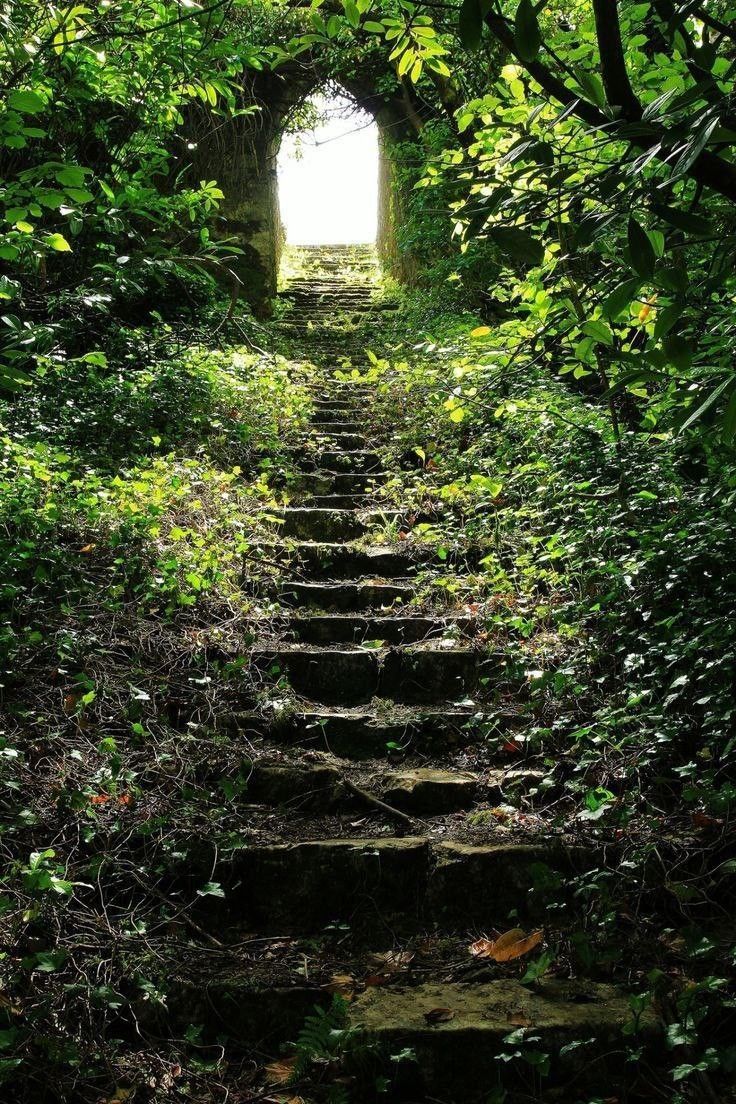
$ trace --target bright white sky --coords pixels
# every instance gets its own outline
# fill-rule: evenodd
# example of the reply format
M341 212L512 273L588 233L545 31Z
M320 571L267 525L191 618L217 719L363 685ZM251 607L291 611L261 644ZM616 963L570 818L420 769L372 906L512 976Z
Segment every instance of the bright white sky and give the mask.
M354 112L343 118L335 117L341 107L350 110L350 101L331 97L326 101L316 96L314 100L321 108L326 104L331 117L314 131L284 137L278 159L279 194L282 219L289 244L373 243L376 239L378 192L378 129L370 117ZM298 144L301 152L299 159L294 155Z

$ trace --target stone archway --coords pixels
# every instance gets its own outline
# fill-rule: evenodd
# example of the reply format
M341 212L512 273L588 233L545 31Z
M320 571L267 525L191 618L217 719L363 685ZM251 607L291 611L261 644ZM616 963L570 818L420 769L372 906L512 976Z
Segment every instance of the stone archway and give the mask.
M247 298L259 314L267 314L276 291L279 263L284 237L279 214L277 160L284 129L293 110L328 83L338 86L359 108L375 120L379 135L379 197L377 249L384 264L399 280L405 276L409 266L396 247L394 229L400 216L401 197L391 150L400 142L417 141L421 125L404 89L393 94L376 91L377 80L326 74L315 64L296 64L253 75L244 91L245 113L214 126L202 116L190 118L187 129L193 149L191 173L198 179L216 179L224 193L221 234L234 239L242 253L235 266Z

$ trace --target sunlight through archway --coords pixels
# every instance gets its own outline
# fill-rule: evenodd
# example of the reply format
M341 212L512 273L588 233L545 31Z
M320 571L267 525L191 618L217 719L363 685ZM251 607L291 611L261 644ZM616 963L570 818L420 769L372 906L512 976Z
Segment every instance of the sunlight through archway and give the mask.
M292 245L353 244L374 243L376 238L378 210L378 129L373 119L346 97L337 95L316 95L309 102L319 115L313 128L285 135L278 157L279 200L287 243Z

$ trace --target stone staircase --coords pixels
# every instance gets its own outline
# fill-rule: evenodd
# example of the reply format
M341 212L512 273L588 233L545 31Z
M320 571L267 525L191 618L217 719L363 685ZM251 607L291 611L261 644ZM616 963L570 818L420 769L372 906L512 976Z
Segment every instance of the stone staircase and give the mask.
M320 364L333 365L339 360L361 354L367 343L380 326L384 313L395 309L395 303L380 293L378 265L374 247L358 245L304 247L289 253L295 264L295 270L287 280L281 294L282 303L286 309L276 326L278 332L300 356L307 350ZM339 420L340 410L326 409L326 417Z
M558 891L550 910L549 887L602 859L581 841L557 835L536 816L529 793L539 774L492 751L523 723L523 712L513 707L522 690L500 655L478 633L472 613L424 595L423 572L462 572L463 564L417 553L395 538L397 515L380 507L387 430L371 414L371 387L338 380L329 368L335 334L328 324L343 302L353 311L372 312L374 295L365 258L345 276L341 251L320 251L318 279L301 279L289 288L309 359L326 367L315 376L313 418L294 503L280 512L270 553L283 556L284 578L261 595L266 611L250 656L263 685L259 706L229 720L248 754L247 789L252 836L247 845L219 856L210 877L224 887L224 899L203 901L199 923L241 949L235 967L196 983L182 979L181 993L187 1021L206 1020L212 1037L224 1036L271 1056L296 1035L309 1011L342 995L349 1024L360 1026L390 1085L388 1098L418 1101L486 1101L502 1077L511 1101L539 1100L638 1099L635 1071L624 1062L632 1016L626 992L579 974L565 960L537 983L520 981L529 958L504 964L468 953L477 938L516 927L559 932L571 920ZM528 822L508 827L491 810L512 802L529 811ZM543 1095L532 1055L548 1054L550 1095ZM361 1076L347 1074L348 1099L362 1099ZM650 1043L658 1033L654 1018L644 1014L641 1027ZM500 1059L516 1050L523 1056L515 1061Z

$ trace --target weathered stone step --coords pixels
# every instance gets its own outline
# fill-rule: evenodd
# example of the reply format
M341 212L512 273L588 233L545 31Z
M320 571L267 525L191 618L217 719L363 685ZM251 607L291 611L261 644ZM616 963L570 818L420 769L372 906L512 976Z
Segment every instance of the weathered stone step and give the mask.
M411 584L399 582L390 583L363 581L325 582L307 582L286 580L280 584L280 599L284 604L306 606L328 610L351 611L392 606L396 603L408 603L414 596L415 590Z
M356 510L332 509L306 507L286 507L273 514L284 520L280 530L285 536L318 541L351 540L363 535L369 526Z
M633 1024L630 994L617 987L588 981L547 978L534 988L514 979L499 979L483 984L441 982L410 986L367 987L348 1007L349 1022L360 1025L369 1040L389 1056L408 1048L415 1058L391 1069L393 1090L400 1100L445 1101L449 1104L471 1104L488 1099L488 1091L499 1082L499 1068L503 1068L504 1099L510 1104L529 1099L530 1069L523 1060L513 1064L500 1058L511 1050L505 1039L521 1026L534 1038L534 1052L548 1055L550 1064L544 1086L575 1086L561 1100L632 1099L625 1087L637 1078L627 1057L633 1038L623 1032ZM651 1009L642 1018L636 1040L656 1047L662 1029ZM449 1010L438 1021L429 1014L439 1009ZM590 1041L583 1047L573 1045L582 1040ZM523 1056L525 1043L517 1044Z
M263 930L308 933L336 921L371 927L393 922L414 928L419 923L462 929L503 927L512 912L525 918L539 917L543 909L542 880L542 868L567 874L590 864L590 856L555 839L533 844L509 843L477 846L451 841L434 842L423 836L328 839L246 846L220 862L214 876L225 890L224 907L237 922Z
M407 708L390 701L379 701L372 710L346 710L311 707L285 710L270 714L235 714L226 719L228 730L242 733L247 737L261 736L306 748L326 750L342 758L360 760L385 756L392 748L406 751L415 748L423 754L431 753L440 755L483 739L490 733L501 735L522 722L524 716L510 711L482 711L476 707Z
M391 1087L390 1100L476 1104L486 1101L502 1070L506 1104L528 1104L531 1067L521 1059L514 1064L500 1059L511 1051L506 1037L526 1025L530 1051L548 1055L551 1066L544 1082L554 1096L534 1096L534 1100L555 1100L562 1104L592 1099L641 1101L652 1098L645 1085L643 1096L634 1091L642 1063L626 1061L632 1044L644 1046L647 1069L663 1047L664 1029L651 1006L639 1017L639 1034L623 1034L632 1024L631 995L622 987L585 980L546 977L532 987L508 977L480 983L416 979L409 974L386 986L367 985L346 1007L347 1026L363 1032L371 1054L380 1055ZM167 1005L181 1035L192 1022L203 1025L204 1040L258 1043L262 1053L278 1055L283 1044L296 1038L315 1006L328 1007L333 997L321 978L290 985L254 984L250 969L234 968L219 969L211 962L205 972L190 978L179 971L170 984ZM391 1056L410 1051L414 1059L396 1063ZM136 1010L142 1021L150 1010L150 1002ZM366 966L360 961L355 972L359 979ZM438 1009L447 1009L445 1017L436 1015Z
M254 764L247 781L246 798L270 805L286 805L299 810L329 810L341 805L354 805L361 800L343 783L344 775L336 766L329 764L261 760ZM397 771L377 770L360 779L361 785L395 807L416 814L439 815L469 808L483 789L473 774L422 767Z
M416 814L433 815L452 812L471 807L481 791L478 780L474 775L458 771L451 771L434 768L420 767L396 771L386 772L378 781L380 796L387 803L401 810Z
M327 449L316 451L310 454L298 453L296 457L299 467L306 471L320 469L337 472L369 472L382 470L382 459L376 452L360 450L352 451Z
M404 546L379 545L363 548L331 542L300 543L297 550L303 573L312 578L331 578L337 580L357 579L361 577L390 579L411 576L422 565L435 561L432 551L413 553Z
M309 495L306 504L312 507L329 510L355 510L366 507L370 502L370 497L362 493L354 494L325 494Z
M338 473L320 472L302 472L298 481L299 486L315 495L336 494L365 494L380 485L381 481L387 478L387 474L380 472L354 472Z
M485 685L497 679L502 670L500 657L482 655L469 648L438 649L428 646L417 649L330 649L304 645L263 653L252 652L254 660L271 673L280 677L283 672L295 693L314 701L352 705L368 702L375 697L387 698L398 702L421 703L452 700L476 691L483 680Z
M443 636L449 633L456 634L468 633L474 623L470 617L456 616L432 617L428 616L360 616L342 614L297 616L288 619L287 632L302 643L359 643L363 641L379 641L392 644L407 644Z
M367 451L369 443L365 435L361 433L331 432L318 433L317 435L320 441L324 441L330 449L342 449L348 451ZM309 435L313 437L314 433Z
M336 421L323 418L319 420L313 420L310 424L315 431L321 434L344 434L360 433L364 429L364 425L356 421Z

